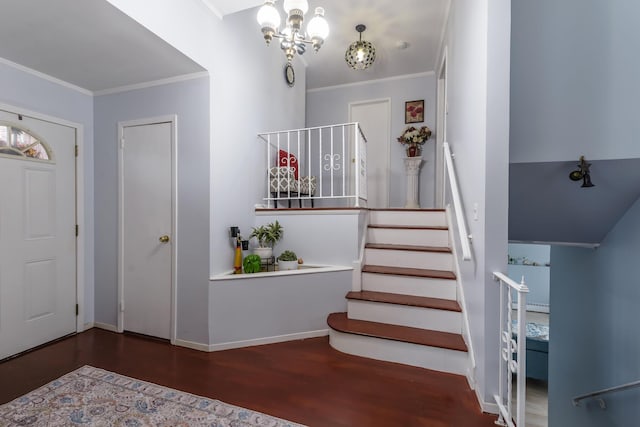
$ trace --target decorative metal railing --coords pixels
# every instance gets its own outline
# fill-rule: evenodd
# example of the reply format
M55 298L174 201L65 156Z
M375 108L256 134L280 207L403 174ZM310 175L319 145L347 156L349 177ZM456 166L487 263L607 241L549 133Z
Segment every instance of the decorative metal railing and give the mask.
M266 143L266 201L268 207L277 206L278 202L287 202L291 207L291 201L295 200L301 207L306 200L313 206L315 201L332 200L331 207L340 206L340 199L344 206L360 207L367 203L367 167L366 139L360 125L356 122L343 124L261 133L257 135Z
M529 291L523 279L519 284L500 272L494 272L493 276L500 285L500 348L499 393L494 398L499 408L500 414L497 424L511 427L520 426L525 427L526 381L526 295ZM517 300L517 324L514 332L512 315L514 294L515 291ZM513 392L512 387L514 374L517 375L516 390L516 408L514 425L513 400Z

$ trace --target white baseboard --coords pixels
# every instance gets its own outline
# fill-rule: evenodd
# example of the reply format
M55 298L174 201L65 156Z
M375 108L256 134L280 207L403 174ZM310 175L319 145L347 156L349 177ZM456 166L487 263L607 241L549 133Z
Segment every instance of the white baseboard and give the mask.
M93 327L117 333L118 331L116 326L108 324L98 322L94 322L93 325Z
M177 339L172 342L173 345L188 348L195 350L206 352L207 352L211 351L209 345L207 344Z
M497 404L498 403L493 402L493 403L483 401L477 389L475 389L476 395L479 403L481 407L482 412L495 415L499 415L499 408Z
M326 336L330 333L328 329L312 331L269 337L247 340L208 345L208 351L218 351L252 346L270 344L289 341L305 339Z
M94 322L87 322L83 325L82 330L78 331L79 332L83 332L88 330L94 327L95 326Z

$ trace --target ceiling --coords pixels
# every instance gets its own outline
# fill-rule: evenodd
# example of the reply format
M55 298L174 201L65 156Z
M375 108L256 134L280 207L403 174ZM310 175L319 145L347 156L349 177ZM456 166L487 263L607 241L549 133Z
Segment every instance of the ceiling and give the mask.
M56 78L92 92L97 92L204 71L200 66L146 29L105 0L3 0L3 16L8 17L0 27L0 40L12 42L0 42L0 57ZM331 34L317 55L311 47L303 57L307 65L307 88L311 89L409 74L421 73L434 70L437 52L445 23L449 0L309 0L310 11L307 15L308 21L315 6L324 6ZM377 60L370 69L362 71L351 70L344 60L344 53L349 44L359 38L354 26L361 23L367 26L362 38L373 43L377 51ZM257 11L263 0L201 0L221 16L252 8ZM261 38L257 22L255 28L250 29L247 36ZM283 14L280 0L275 4ZM404 50L397 47L404 42L407 46ZM284 55L275 48L273 55Z
M92 92L126 86L204 71L200 66L104 0L57 0L53 1L31 0L2 0L2 14L4 18L0 27L0 57L72 84Z
M576 182L569 180L569 173L577 168L577 160L572 162L518 163L510 165L509 214L509 241L534 242L600 243L622 216L640 196L640 159L594 160L590 169L592 181L596 187L581 188L582 181Z
M322 6L325 10L325 15L330 27L330 34L324 45L316 55L310 47L303 57L307 64L307 88L311 89L429 71L435 70L438 51L446 20L450 0L309 0L308 22L315 7ZM368 28L363 34L363 39L372 42L376 48L376 60L372 68L362 71L356 71L349 68L344 59L345 51L350 44L358 39L358 34L355 30L356 24L365 24ZM256 13L263 0L205 0L223 14L233 13L254 6ZM276 6L283 16L282 1L277 1ZM406 41L407 47L403 50L397 46ZM255 37L261 36L256 23Z

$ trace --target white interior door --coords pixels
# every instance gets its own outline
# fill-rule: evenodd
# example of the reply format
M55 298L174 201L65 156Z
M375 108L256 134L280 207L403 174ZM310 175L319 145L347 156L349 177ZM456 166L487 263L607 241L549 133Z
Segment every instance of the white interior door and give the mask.
M121 131L121 216L120 227L121 245L120 254L121 308L122 314L119 329L167 339L171 339L173 280L173 185L173 122L156 123L122 126Z
M75 156L76 132L73 128L0 110L0 360L69 334L76 332L76 279Z
M366 146L367 196L367 207L372 208L389 208L389 202L390 123L390 99L384 99L353 103L349 105L350 122L359 122L367 140Z

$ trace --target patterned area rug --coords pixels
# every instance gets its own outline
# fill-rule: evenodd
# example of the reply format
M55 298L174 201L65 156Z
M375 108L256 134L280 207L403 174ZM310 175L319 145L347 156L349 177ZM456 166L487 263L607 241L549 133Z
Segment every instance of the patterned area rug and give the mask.
M28 394L0 407L0 426L63 426L78 425L103 427L112 426L140 427L145 426L178 426L239 427L252 426L291 427L300 425L253 411L146 382L141 381L89 366L84 366Z

